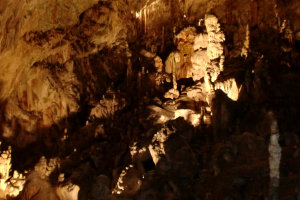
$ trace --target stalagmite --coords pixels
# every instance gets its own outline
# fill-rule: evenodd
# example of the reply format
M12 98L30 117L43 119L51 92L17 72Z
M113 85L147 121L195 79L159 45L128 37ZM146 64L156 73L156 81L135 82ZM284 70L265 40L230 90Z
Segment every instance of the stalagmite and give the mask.
M268 149L269 151L269 158L270 178L270 192L269 190L270 198L272 200L277 200L278 196L277 191L279 186L280 180L280 168L281 152L281 148L279 144L279 139L280 135L279 133L277 120L275 119L274 114L271 110L268 114L268 118L269 117L271 122L270 127L270 133L271 131L269 147Z
M6 151L1 151L0 154L0 176L1 174L0 181L0 198L4 198L8 196L12 197L16 197L23 188L25 183L25 176L23 176L23 174L16 172L18 171L13 171L13 175L11 176L10 174L12 166L11 159L12 159L11 154L11 148L10 145ZM0 144L1 146L1 141Z
M224 59L225 59L224 55L224 51L223 44L225 40L225 35L221 29L220 24L217 17L213 15L209 14L205 16L205 24L208 35L207 55L211 62L210 67L209 65L205 71L210 72L211 80L213 82L215 81L222 70L223 70L224 66ZM213 64L213 60L217 59L220 58L220 62L216 65L217 64Z

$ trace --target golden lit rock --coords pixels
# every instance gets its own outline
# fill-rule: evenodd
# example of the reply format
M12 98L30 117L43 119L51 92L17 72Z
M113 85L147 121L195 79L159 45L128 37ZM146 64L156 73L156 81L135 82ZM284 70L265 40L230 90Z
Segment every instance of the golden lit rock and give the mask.
M241 87L238 87L236 82L235 79L229 79L223 82L216 82L215 85L215 89L219 89L226 93L229 98L235 101L237 101L239 97L239 92L240 94Z

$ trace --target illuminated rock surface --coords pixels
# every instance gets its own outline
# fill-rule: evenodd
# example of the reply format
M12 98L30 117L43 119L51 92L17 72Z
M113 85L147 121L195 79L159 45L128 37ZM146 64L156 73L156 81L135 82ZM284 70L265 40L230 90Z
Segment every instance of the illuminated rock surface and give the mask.
M299 143L300 105L299 91L300 87L300 3L296 0L239 0L140 0L72 0L0 0L0 131L1 135L0 160L0 199L30 200L125 199L151 200L160 199L300 199Z

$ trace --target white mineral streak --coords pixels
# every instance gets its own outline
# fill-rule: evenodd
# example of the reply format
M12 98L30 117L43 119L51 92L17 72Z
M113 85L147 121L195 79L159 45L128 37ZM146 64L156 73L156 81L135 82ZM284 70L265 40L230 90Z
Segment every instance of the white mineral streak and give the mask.
M144 32L146 33L148 29L149 20L151 20L151 17L150 17L155 11L159 10L160 6L160 0L157 0L151 3L149 3L149 0L148 0L145 5L145 6L135 13L137 19L141 20L144 24Z

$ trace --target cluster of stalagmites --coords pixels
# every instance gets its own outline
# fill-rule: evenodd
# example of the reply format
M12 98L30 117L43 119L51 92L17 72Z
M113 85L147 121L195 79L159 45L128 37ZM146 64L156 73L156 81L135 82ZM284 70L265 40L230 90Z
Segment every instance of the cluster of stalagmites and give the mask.
M34 197L38 199L45 199L47 198L53 200L68 200L66 199L74 200L78 200L78 192L80 188L78 186L71 183L64 183L64 174L59 174L56 181L57 185L54 187L50 182L50 175L56 170L60 168L60 161L58 158L54 158L46 159L43 155L35 166L33 170L29 172L26 181L23 191L20 193L19 198L23 200L31 199Z
M60 167L60 160L57 158L52 158L47 160L43 155L39 161L32 170L26 171L22 174L17 171L16 170L12 171L11 156L12 151L10 146L9 149L1 151L0 162L0 172L1 176L0 181L0 199L9 199L17 197L22 200L29 200L33 198L41 199L62 200L78 200L78 192L80 188L76 185L69 183L64 183L64 174L59 174L57 181L57 186L55 187L51 184L49 178L52 173Z
M144 57L153 59L156 70L155 77L155 84L157 88L166 83L170 83L174 86L164 94L165 99L171 99L162 105L163 109L153 106L148 107L155 112L153 115L158 115L157 123L164 123L169 120L181 117L188 121L194 126L204 123L211 124L211 111L212 101L216 90L222 90L232 100L237 101L240 93L240 88L237 84L234 78L217 80L224 69L224 46L225 36L223 32L216 16L210 14L205 16L204 25L197 28L203 30L199 32L196 27L188 27L184 29L175 36L174 40L177 50L170 53L165 62L153 53L142 49L141 53ZM192 108L179 108L182 101L192 101L208 105L199 110ZM191 79L195 83L191 86L187 86L181 81Z
M212 103L216 90L221 90L231 99L235 101L239 98L240 89L234 78L223 80L217 80L224 70L224 46L225 36L215 15L206 15L202 26L197 28L193 27L186 27L173 38L177 49L169 54L165 62L154 53L144 50L140 50L140 55L151 60L156 71L150 75L144 68L138 73L137 89L141 90L145 77L149 76L159 92L167 84L171 84L172 88L164 92L164 101L157 98L153 100L157 103L148 107L150 113L147 117L148 121L153 121L159 128L150 131L153 135L150 139L138 140L133 142L129 148L132 162L122 169L119 175L114 168L112 184L107 175L99 175L92 187L92 196L99 199L110 199L114 196L128 197L135 196L139 200L160 198L159 189L151 187L157 183L161 182L162 176L172 190L166 189L165 194L180 196L178 186L182 182L190 180L195 176L198 162L194 153L191 149L190 142L195 128L206 127L217 121L213 114L213 107ZM36 112L41 109L43 122L33 118L34 123L30 122L27 132L34 132L39 122L45 126L58 122L62 116L66 116L77 111L79 98L77 89L78 85L78 80L74 73L74 63L70 61L58 72L50 73L49 69L37 67L30 69L34 75L25 79L24 88L19 86L15 99L24 99L20 109L9 103L6 109L7 119L13 121L16 117L29 118L22 110ZM19 196L23 200L29 200L33 198L42 199L77 200L80 187L65 180L63 173L58 175L55 187L50 181L50 175L60 168L60 160L56 158L47 159L43 156L32 170L26 173L26 178L15 171L10 177L10 150L2 153L3 162L0 163L1 169L1 190L5 196ZM94 105L90 112L86 127L94 120L114 119L115 115L127 106L126 100L120 92L111 87L105 91L103 96ZM107 134L103 123L99 123L95 129L94 138L107 138ZM271 177L278 178L278 160L270 159L271 171ZM277 147L276 139L277 135L273 136L270 152L275 152L272 156L278 156L275 151ZM216 160L211 162L215 176L221 171ZM9 138L13 131L12 127L4 127L4 134ZM132 78L132 69L129 61L127 72L127 79ZM182 80L192 79L193 85L185 85ZM37 101L36 94L43 94L38 98L46 98L43 102ZM66 141L68 131L66 127L62 141ZM231 156L224 155L225 160L230 162ZM173 174L177 177L164 177L166 174ZM27 121L18 122L25 126ZM216 153L215 157L219 156L221 150ZM63 80L72 80L69 83ZM89 68L86 73L91 73ZM59 99L60 104L55 103ZM97 160L96 165L101 162Z
M128 166L122 171L114 189L112 193L115 195L119 195L125 197L136 195L137 199L149 199L153 198L156 199L160 198L157 188L153 188L156 182L166 181L173 187L178 190L176 184L172 181L179 179L190 179L195 175L197 166L198 165L197 160L189 145L193 131L189 128L184 120L180 119L174 121L170 121L164 124L153 136L151 141L135 142L130 146L132 160L132 164ZM157 180L161 178L161 173L171 174L165 180ZM145 163L151 163L155 168L145 165ZM164 192L171 195L172 191L165 190ZM171 175L172 174L176 174L176 178ZM148 186L152 184L152 188Z
M171 82L173 87L164 94L165 102L163 103L159 100L155 101L160 105L151 105L147 107L152 111L147 119L154 119L155 123L161 125L161 129L156 132L151 139L143 143L137 141L132 144L130 151L132 158L132 164L126 167L121 174L112 193L116 195L127 196L133 195L136 191L141 190L137 199L148 199L144 195L149 195L156 196L155 190L148 188L144 188L141 183L146 184L155 180L155 171L144 171L143 163L150 159L158 171L172 173L177 172L178 177L189 177L194 175L193 169L196 169L197 162L194 155L190 149L188 142L192 133L186 130L183 136L181 132L184 126L174 124L188 123L194 127L212 124L212 118L211 101L216 89L220 89L226 93L228 97L236 101L238 97L239 91L238 87L234 79L218 82L217 79L224 68L224 55L223 44L225 37L221 29L217 18L213 15L205 15L205 31L198 33L196 28L190 27L183 29L175 38L175 43L178 49L171 53L163 64L161 58L150 52L143 50L139 53L147 59L153 59L156 70L154 77L155 86L159 89L163 84ZM187 79L192 78L195 84L191 86L186 86L179 83L183 79ZM202 105L199 109L195 107L189 107L182 108L183 103ZM176 190L176 186L170 181L171 186ZM140 74L146 75L144 71Z
M228 95L228 97L235 101L238 99L239 89L234 79L223 82L218 81L217 78L224 69L224 62L225 58L223 44L225 40L225 36L221 28L217 18L213 15L206 15L204 21L205 27L204 31L198 33L196 27L188 27L181 31L175 38L175 43L177 46L177 51L172 52L167 58L163 71L160 60L156 57L155 60L157 71L165 73L166 75L158 74L157 79L161 80L164 76L167 82L172 80L173 86L165 95L166 98L178 98L180 93L177 81L181 79L190 78L197 82L197 81L204 80L205 86L205 90L209 95L213 94L215 89L220 89ZM193 98L198 98L196 94L189 93L189 96ZM163 81L159 82L163 84Z
M11 147L9 146L7 150L1 151L0 164L0 172L1 176L0 181L0 198L5 198L8 196L12 197L16 197L19 193L23 189L25 181L25 176L17 171L13 171L13 173L12 174L11 165Z

